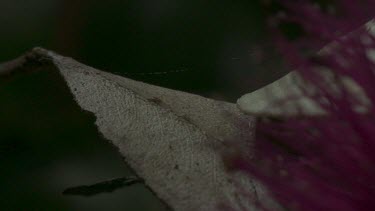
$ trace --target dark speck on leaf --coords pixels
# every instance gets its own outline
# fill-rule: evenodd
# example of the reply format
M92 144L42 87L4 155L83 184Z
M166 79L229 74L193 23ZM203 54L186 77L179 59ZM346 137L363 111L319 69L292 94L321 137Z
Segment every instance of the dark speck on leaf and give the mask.
M161 104L162 102L163 101L158 98L150 98L149 101L157 104Z

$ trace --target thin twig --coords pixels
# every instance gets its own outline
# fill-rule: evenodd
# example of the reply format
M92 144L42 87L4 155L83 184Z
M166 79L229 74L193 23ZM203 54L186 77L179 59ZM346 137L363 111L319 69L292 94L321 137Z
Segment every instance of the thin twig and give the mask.
M118 189L135 184L139 183L143 183L142 179L138 177L130 176L132 177L126 177L114 179L107 181L101 182L91 185L86 185L69 188L63 191L64 196L65 195L72 195L87 196L91 196L96 195L102 193L110 193Z

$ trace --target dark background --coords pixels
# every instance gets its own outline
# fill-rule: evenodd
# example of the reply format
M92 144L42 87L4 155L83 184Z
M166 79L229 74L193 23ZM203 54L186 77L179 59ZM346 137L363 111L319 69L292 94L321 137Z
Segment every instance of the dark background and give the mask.
M284 73L270 42L265 25L265 17L268 12L259 1L239 0L216 1L206 0L121 0L92 1L84 0L0 0L0 62L12 59L35 46L42 46L96 68L150 83L175 89L196 93L204 96L233 102L243 94L254 90L279 77ZM164 210L162 205L143 185L136 185L118 190L110 194L100 194L92 197L64 196L60 193L67 187L90 184L131 174L116 149L98 133L93 123L96 119L88 113L84 112L73 102L72 97L55 73L42 72L20 75L13 79L0 80L0 209L5 210ZM170 72L162 75L148 74L156 72Z

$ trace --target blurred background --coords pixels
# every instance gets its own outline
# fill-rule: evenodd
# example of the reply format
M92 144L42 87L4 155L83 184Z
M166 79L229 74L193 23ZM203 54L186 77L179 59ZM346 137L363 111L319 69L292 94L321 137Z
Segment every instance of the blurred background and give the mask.
M237 0L217 1L185 0L108 0L104 1L72 0L0 0L0 47L0 62L12 59L36 46L40 46L70 57L90 66L127 77L170 88L190 92L217 99L233 102L243 94L254 90L281 76L285 73L274 51L265 27L265 18L269 11L261 5L261 1ZM84 112L73 102L72 97L56 73L41 72L16 76L13 80L0 81L0 206L2 210L165 210L162 204L143 185L135 185L121 189L109 194L105 193L90 197L74 196L63 196L61 191L70 187L95 183L132 174L115 148L98 133L93 123L96 119L88 113ZM157 72L167 72L164 74L152 74Z

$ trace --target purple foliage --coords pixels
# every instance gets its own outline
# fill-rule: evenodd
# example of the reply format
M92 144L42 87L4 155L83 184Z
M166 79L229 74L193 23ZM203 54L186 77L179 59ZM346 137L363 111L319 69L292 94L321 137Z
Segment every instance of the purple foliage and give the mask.
M287 12L277 22L284 21L293 22L302 26L306 34L305 38L291 41L280 35L276 37L276 43L289 65L297 70L299 75L309 84L315 87L317 91L312 94L301 87L305 94L316 102L326 111L327 115L316 117L299 115L299 116L278 119L266 117L259 119L257 126L255 158L250 159L245 156L240 156L233 158L232 168L245 172L254 177L267 187L273 197L284 207L289 210L302 210L306 211L335 210L345 211L360 210L375 210L375 77L375 64L367 55L368 49L375 49L375 38L366 27L358 27L374 17L375 1L355 0L335 1L336 12L332 14L312 5L311 1L304 1L281 1ZM339 78L348 77L359 85L370 103L365 105L358 97L348 90ZM310 56L303 53L306 49L311 49L323 43L333 43L326 52L318 55ZM323 66L336 76L334 80L327 81L319 71ZM358 112L355 108L359 106L365 107L366 111ZM332 82L338 87L338 91L332 91Z

